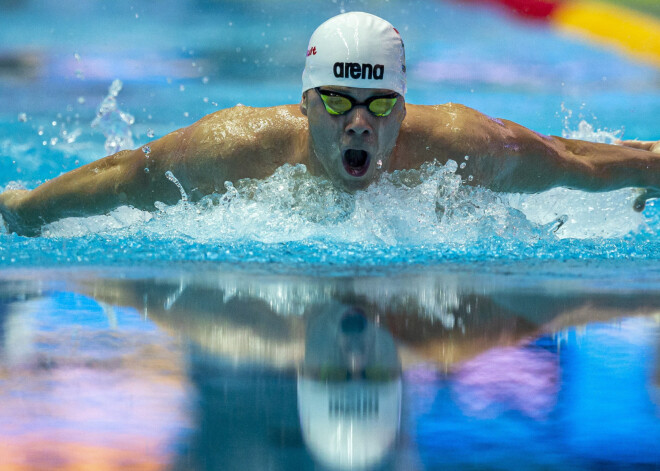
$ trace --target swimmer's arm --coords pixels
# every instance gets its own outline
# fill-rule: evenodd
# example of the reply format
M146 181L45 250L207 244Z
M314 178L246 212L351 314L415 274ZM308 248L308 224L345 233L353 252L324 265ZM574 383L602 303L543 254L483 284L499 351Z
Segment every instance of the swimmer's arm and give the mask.
M660 189L660 155L643 148L636 148L626 145L610 145L542 135L507 120L494 120L467 107L461 129L472 131L460 133L460 137L454 139L453 148L458 147L471 157L464 169L458 171L465 176L472 174L474 183L483 185L497 191L535 193L559 186L588 191L609 191L626 187L638 187L648 189L647 197L655 197Z
M170 171L193 201L211 193L224 191L226 181L234 182L244 178L263 178L269 176L281 165L300 161L298 149L305 149L305 145L298 142L306 136L303 118L296 105L267 108L234 107L211 114L188 127L169 134L136 150L120 152L74 170L47 182L32 191L11 191L0 194L0 212L10 232L26 235L37 235L44 224L66 217L103 213L122 205L130 205L139 209L152 210L156 201L174 205L182 196L175 184L166 177L166 172Z
M175 185L164 176L168 169L176 175L183 175L183 167L178 152L182 131L177 131L150 144L151 150L148 160L142 148L130 151L122 151L78 168L51 180L30 191L22 190L13 190L0 194L0 211L9 231L22 235L37 235L44 224L66 217L81 216L106 212L122 205L130 205L142 209L152 209L155 201L174 203L180 198L180 193Z

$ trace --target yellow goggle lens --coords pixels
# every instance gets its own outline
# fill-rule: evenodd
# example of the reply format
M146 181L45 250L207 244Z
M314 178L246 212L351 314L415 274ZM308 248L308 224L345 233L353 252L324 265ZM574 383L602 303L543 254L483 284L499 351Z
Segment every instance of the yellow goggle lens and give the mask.
M379 98L372 101L369 105L369 109L375 116L381 117L389 115L396 104L397 98Z
M327 112L331 114L338 115L344 114L351 109L353 105L347 98L340 96L331 96L322 94L321 96L325 106Z

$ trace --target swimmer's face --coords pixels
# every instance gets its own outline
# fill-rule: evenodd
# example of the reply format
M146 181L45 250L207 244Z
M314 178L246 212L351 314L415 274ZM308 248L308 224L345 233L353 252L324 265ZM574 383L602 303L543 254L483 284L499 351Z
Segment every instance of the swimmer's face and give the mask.
M396 104L388 116L376 116L369 111L366 106L355 106L344 114L334 115L328 112L318 92L312 88L304 94L301 104L301 111L308 119L313 154L311 158L317 160L329 177L349 190L363 189L376 179L380 172L388 170L391 155L397 140L399 130L406 113L404 97L398 95ZM377 89L364 89L348 87L324 86L320 90L330 92L335 92L351 98L360 104L374 97L393 95L391 90Z

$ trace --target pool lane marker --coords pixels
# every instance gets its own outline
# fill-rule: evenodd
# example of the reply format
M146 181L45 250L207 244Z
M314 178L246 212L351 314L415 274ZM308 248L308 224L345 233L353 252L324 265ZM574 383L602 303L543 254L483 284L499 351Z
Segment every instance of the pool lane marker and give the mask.
M660 20L648 15L624 7L593 1L570 1L559 2L548 17L549 21L558 29L572 35L583 37L614 48L660 67Z
M559 31L618 51L656 66L660 68L660 19L651 13L645 14L646 0L606 0L605 2L597 0L460 0L466 2L496 4L510 12L531 21L541 21L546 22Z

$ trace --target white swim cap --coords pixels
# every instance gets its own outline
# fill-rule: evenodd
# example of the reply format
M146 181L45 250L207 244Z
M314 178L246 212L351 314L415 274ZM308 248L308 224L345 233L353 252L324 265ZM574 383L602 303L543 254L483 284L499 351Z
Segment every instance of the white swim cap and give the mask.
M323 464L333 469L360 469L375 467L385 458L395 445L400 425L401 401L401 378L381 383L369 383L369 381L329 383L299 377L297 386L299 415L303 438L312 455Z
M314 87L333 85L360 88L390 89L404 96L406 89L406 74L404 45L399 33L390 23L376 16L362 12L350 12L333 17L319 26L311 36L307 52L306 62L302 77L303 84L302 93Z

